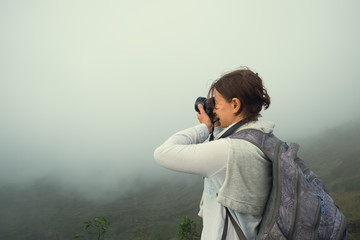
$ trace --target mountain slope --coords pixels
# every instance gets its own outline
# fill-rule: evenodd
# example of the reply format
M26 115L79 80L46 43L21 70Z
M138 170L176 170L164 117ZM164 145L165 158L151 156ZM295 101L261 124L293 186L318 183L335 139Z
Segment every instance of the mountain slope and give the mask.
M23 240L63 240L73 239L75 234L81 233L84 221L91 220L95 217L105 217L111 224L108 239L130 239L167 240L176 236L178 230L177 228L184 216L188 216L201 227L201 220L197 215L202 188L202 181L201 177L185 175L183 179L167 179L161 182L149 181L139 181L135 183L132 189L125 194L119 195L115 191L95 200L85 198L74 189L65 188L55 181L44 179L35 182L26 187L13 185L7 185L0 187L0 239ZM94 239L90 237L85 239Z
M179 175L183 176L172 179L167 178L160 181L155 181L144 179L134 182L131 190L124 194L117 194L122 185L95 201L84 197L74 189L65 188L55 180L47 179L40 179L27 186L11 185L4 184L0 186L0 239L23 240L55 240L72 239L75 234L80 233L83 222L97 216L107 218L111 223L111 230L107 239L164 239L173 239L178 231L177 227L185 215L194 220L201 229L201 220L197 215L203 184L201 177L185 174ZM347 219L351 239L360 239L360 150L360 122L353 122L324 132L305 139L297 139L301 150L299 154L305 161L318 175L324 179L332 195Z
M300 147L300 151L299 156L304 159L307 163L326 183L331 192L340 193L355 191L360 191L360 122L351 122L333 129L329 129L318 135L304 139L298 140Z

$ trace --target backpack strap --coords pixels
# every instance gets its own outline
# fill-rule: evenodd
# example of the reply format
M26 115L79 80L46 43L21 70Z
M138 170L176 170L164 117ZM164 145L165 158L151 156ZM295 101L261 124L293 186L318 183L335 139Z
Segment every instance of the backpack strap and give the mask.
M242 230L238 225L233 217L229 211L230 210L226 207L225 206L226 212L224 227L223 232L221 240L226 240L227 231L228 225L228 219L230 218L231 221L238 236L240 240L246 240L246 238Z
M242 139L247 141L255 145L256 146L273 162L277 155L280 146L283 142L276 137L275 135L271 134L267 134L257 129L245 129L228 136L231 138Z
M226 240L228 225L228 214L227 212L228 210L225 206L226 211L227 209L224 223L224 226L221 240Z

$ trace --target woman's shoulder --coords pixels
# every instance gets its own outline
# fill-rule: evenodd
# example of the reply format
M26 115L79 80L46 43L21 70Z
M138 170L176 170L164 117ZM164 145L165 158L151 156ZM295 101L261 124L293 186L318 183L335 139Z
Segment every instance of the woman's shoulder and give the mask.
M256 121L252 121L243 125L243 126L239 128L236 132L246 129L254 129L259 130L263 132L268 134L273 132L275 127L275 125L272 121L264 120L260 120Z

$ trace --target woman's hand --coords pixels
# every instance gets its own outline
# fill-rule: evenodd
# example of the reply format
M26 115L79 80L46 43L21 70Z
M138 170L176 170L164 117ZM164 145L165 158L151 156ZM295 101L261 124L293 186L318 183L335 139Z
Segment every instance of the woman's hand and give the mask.
M209 131L209 133L212 133L213 129L213 125L211 120L207 114L204 110L203 106L202 104L198 104L198 108L200 112L200 113L197 114L197 119L198 117L199 122L206 125Z

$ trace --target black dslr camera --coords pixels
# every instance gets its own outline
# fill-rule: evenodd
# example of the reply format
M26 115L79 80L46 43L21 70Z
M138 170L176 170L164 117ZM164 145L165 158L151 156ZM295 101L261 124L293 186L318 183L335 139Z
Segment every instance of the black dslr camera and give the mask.
M213 97L209 99L207 99L204 97L198 97L195 102L195 109L199 114L200 112L200 110L198 108L198 104L202 104L204 108L205 111L210 118L211 119L213 119L213 108L211 107L211 103L213 107L215 104L215 99Z

